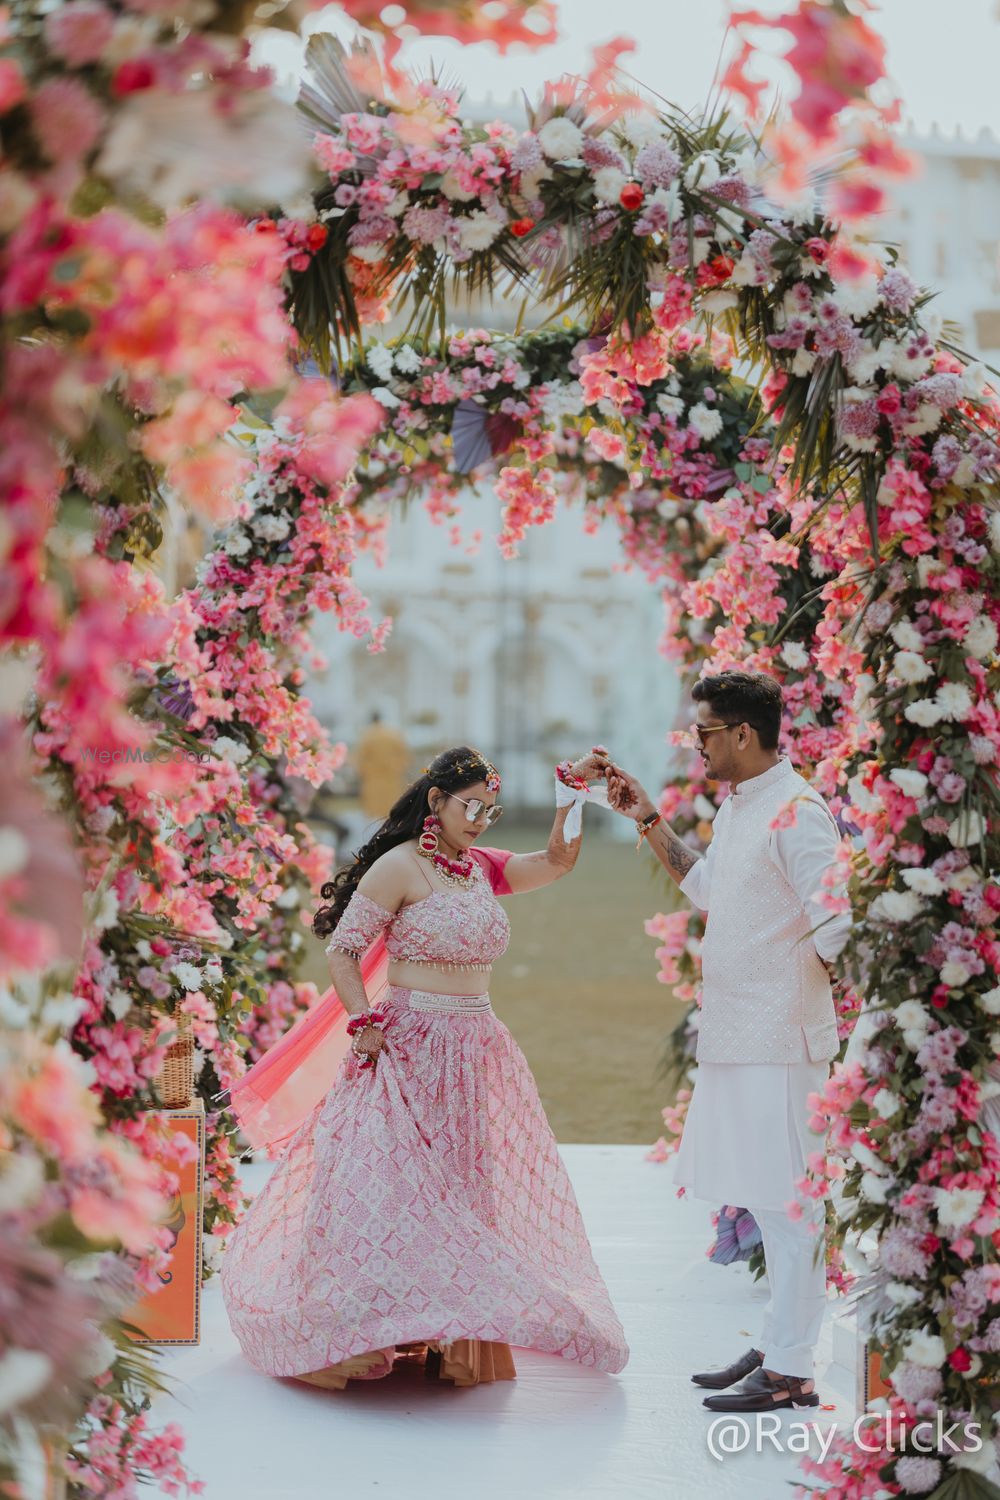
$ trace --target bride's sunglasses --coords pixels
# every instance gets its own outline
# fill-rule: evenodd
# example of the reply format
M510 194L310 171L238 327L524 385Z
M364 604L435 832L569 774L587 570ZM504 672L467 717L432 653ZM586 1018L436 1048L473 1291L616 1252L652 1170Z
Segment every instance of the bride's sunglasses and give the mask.
M466 817L468 822L476 823L484 819L487 827L491 826L496 823L502 814L503 808L499 804L487 805L479 799L464 799L448 792L447 795L461 802L466 808Z

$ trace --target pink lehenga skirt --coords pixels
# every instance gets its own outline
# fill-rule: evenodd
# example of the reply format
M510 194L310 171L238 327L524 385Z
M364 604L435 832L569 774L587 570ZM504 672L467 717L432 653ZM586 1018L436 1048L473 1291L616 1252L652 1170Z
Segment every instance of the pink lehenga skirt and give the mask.
M369 1379L388 1374L395 1357L424 1346L460 1356L482 1349L482 1379L504 1378L503 1344L551 1353L610 1373L623 1369L629 1355L623 1332L593 1258L576 1200L524 1056L484 997L451 997L391 987L383 1004L386 1044L375 1069L361 1069L349 1053L329 1093L292 1137L268 1181L227 1243L220 1280L229 1319L249 1363L272 1376L297 1376L351 1363L340 1374Z

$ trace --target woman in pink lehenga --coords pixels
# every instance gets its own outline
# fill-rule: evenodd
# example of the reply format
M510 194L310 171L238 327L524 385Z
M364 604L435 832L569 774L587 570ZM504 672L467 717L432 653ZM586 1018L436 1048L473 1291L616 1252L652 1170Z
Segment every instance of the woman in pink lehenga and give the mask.
M249 1362L264 1372L334 1388L388 1374L397 1359L421 1361L430 1375L465 1385L514 1377L510 1345L548 1352L613 1373L623 1368L629 1353L587 1239L574 1194L522 1052L492 1010L487 990L491 964L507 947L510 923L495 897L540 888L570 872L577 858L586 778L603 774L602 752L557 771L557 815L546 850L524 855L472 845L497 816L498 773L478 752L463 747L441 754L394 806L383 826L322 895L333 900L317 914L313 930L332 937L328 950L335 988L317 1008L232 1089L233 1107L251 1140L270 1141L301 1117L270 1178L227 1244L220 1281L230 1320ZM353 1037L336 1078L317 1081L316 1061L329 1046L329 1018L335 1008ZM284 1048L295 1069L267 1065Z

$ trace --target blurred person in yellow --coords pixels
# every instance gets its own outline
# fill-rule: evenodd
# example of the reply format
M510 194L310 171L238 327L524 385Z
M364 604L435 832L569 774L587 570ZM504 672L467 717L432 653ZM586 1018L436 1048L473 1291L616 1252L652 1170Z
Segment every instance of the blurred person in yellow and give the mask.
M371 721L358 740L352 758L359 777L359 799L366 818L383 820L402 793L409 779L411 751L406 738L400 730L385 723L380 712L376 711L371 714Z

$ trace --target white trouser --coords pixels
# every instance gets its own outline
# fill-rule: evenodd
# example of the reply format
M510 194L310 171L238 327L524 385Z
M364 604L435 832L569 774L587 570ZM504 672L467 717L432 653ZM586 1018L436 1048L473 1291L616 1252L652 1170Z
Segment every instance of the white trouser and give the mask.
M751 1209L761 1229L770 1295L765 1309L761 1334L755 1346L764 1353L763 1369L808 1380L814 1378L814 1352L826 1305L826 1272L823 1245L824 1203L806 1199L801 1220L793 1222L783 1209ZM813 1262L819 1246L818 1265Z

